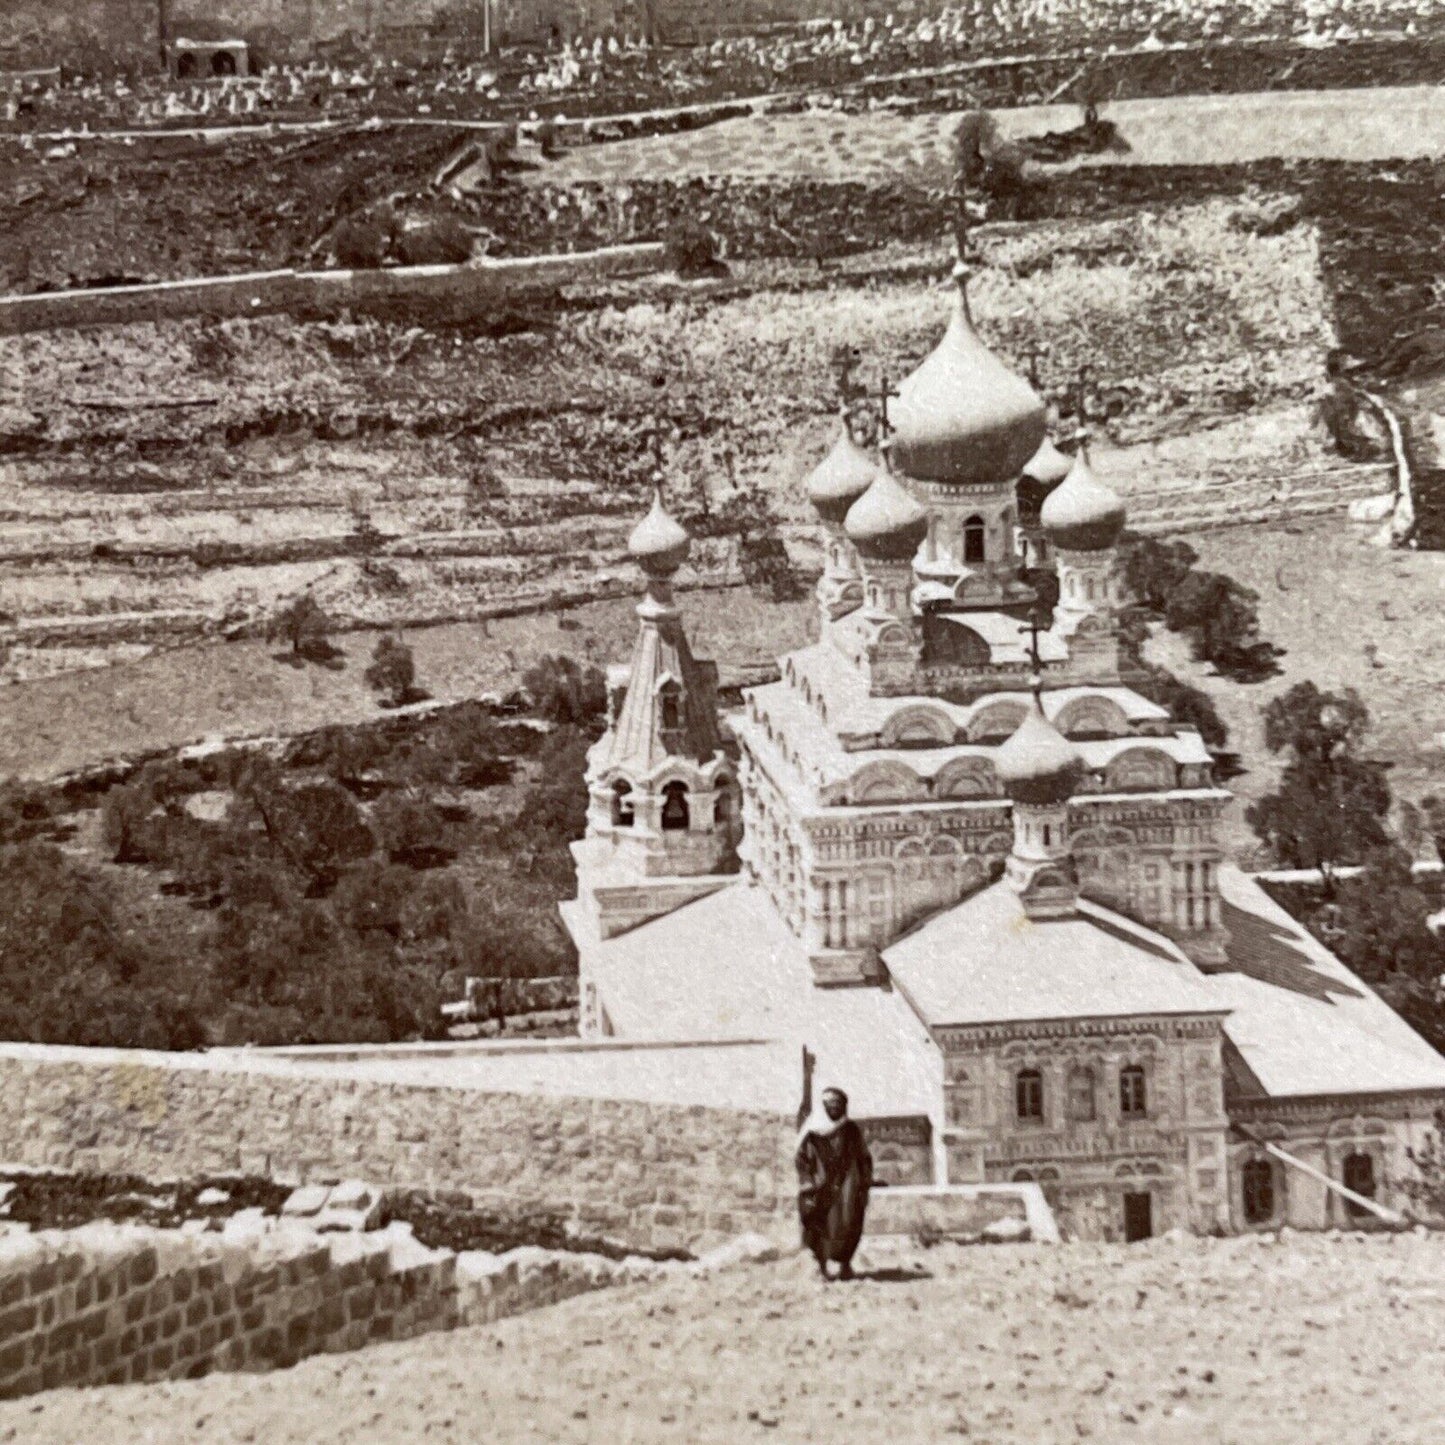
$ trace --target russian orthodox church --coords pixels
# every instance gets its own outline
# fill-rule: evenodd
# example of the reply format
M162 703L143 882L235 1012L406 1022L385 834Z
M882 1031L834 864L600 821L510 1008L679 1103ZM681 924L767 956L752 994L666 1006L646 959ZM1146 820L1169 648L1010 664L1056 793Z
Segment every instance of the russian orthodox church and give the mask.
M659 496L629 541L647 584L631 666L609 674L609 727L589 755L587 836L574 845L579 896L562 909L580 956L583 1035L644 1043L776 1041L814 1058L820 1080L845 1087L888 1184L943 1185L1038 1181L1065 1229L1083 1237L1134 1238L1180 1226L1203 1231L1370 1222L1364 1207L1330 1186L1387 1202L1445 1091L1445 1061L1226 857L1220 826L1232 801L1199 734L1146 695L1148 678L1121 631L1117 549L1126 518L1122 499L1095 473L1084 438L1068 456L1047 438L1045 404L977 335L961 266L953 315L939 345L884 404L877 452L859 442L845 413L836 443L805 484L826 535L817 641L782 659L780 680L748 691L741 712L720 717L715 667L692 656L671 591L690 544ZM1039 579L1055 574L1058 604L1041 616ZM737 1106L757 1101L758 1080L737 1079ZM775 1105L791 1111L802 1089L801 1073Z

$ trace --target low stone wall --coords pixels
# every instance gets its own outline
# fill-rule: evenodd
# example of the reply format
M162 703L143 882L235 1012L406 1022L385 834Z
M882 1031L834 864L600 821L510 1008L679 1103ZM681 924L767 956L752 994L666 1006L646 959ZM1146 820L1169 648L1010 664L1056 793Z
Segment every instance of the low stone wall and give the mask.
M364 271L299 272L288 270L132 286L0 296L0 336L92 325L118 325L192 318L218 319L286 313L307 319L322 319L348 312L404 316L409 320L448 325L483 320L517 297L659 270L665 263L665 246L644 242L564 255L481 260L461 265L386 268Z
M104 1225L62 1233L8 1235L0 1244L0 1398L14 1398L44 1389L197 1377L215 1370L262 1370L287 1366L307 1356L449 1328L457 1322L456 1255L422 1249L412 1239L341 1235L331 1244L311 1234L282 1233L243 1239Z
M875 1192L870 1199L865 1231L869 1237L904 1236L935 1241L970 1242L1002 1242L1026 1240L1052 1244L1060 1238L1053 1216L1039 1186L1034 1184L892 1188Z
M613 1099L485 1092L474 1088L390 1084L347 1077L343 1064L305 1065L283 1060L6 1045L0 1048L0 1158L20 1165L91 1172L129 1172L157 1178L241 1174L308 1182L361 1177L386 1187L465 1191L477 1201L564 1211L580 1230L638 1247L703 1249L742 1232L789 1233L793 1180L791 1122L771 1115Z

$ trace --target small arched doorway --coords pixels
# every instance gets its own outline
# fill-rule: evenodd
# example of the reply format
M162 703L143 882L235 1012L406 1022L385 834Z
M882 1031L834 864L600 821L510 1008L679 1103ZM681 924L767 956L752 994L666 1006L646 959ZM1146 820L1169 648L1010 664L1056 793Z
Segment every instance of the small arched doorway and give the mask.
M1370 1154L1358 1151L1350 1154L1343 1160L1342 1181L1346 1189L1364 1198L1375 1199L1377 1184L1374 1159ZM1369 1217L1370 1212L1365 1206L1349 1199L1345 1199L1346 1210L1351 1218Z
M237 75L237 65L235 56L231 52L224 50L217 50L211 58L211 74L216 77L228 77Z

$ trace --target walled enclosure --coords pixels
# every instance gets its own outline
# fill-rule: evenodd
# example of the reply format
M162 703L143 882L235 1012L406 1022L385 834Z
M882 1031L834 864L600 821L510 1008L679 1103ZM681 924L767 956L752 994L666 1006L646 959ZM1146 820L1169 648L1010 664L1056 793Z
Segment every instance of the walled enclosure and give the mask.
M0 1158L22 1166L167 1177L238 1173L305 1182L362 1177L380 1186L464 1191L478 1202L564 1210L580 1229L635 1247L704 1249L745 1231L791 1239L792 1122L772 1115L598 1098L553 1097L360 1081L331 1066L312 1067L185 1055L7 1045L0 1049Z

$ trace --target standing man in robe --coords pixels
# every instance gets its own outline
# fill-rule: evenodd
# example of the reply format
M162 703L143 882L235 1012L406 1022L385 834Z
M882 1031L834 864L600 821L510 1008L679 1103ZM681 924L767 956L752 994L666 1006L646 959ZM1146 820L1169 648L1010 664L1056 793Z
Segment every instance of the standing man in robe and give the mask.
M860 1125L847 1117L847 1095L840 1089L831 1087L822 1091L822 1111L810 1117L802 1127L795 1161L799 1178L799 1206L803 1246L812 1252L826 1280L830 1261L838 1264L838 1279L852 1279L852 1259L862 1235L869 1192L872 1184L872 1161Z

